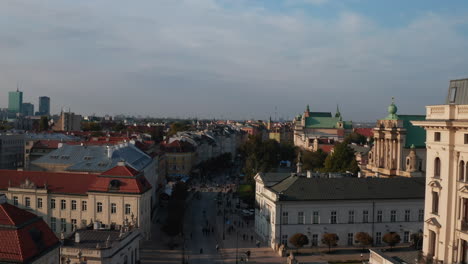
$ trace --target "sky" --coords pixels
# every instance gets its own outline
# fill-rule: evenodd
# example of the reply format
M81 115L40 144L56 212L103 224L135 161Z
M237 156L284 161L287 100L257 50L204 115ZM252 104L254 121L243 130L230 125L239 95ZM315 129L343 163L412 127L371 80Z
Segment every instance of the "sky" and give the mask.
M66 0L1 0L0 5L0 107L7 107L7 92L19 87L24 93L24 101L34 103L37 111L38 97L44 95L51 97L52 111L57 113L63 108L86 115L122 114L161 117L236 119L266 119L270 116L287 119L303 112L308 103L312 111L335 111L338 104L345 120L373 121L386 116L386 110L393 96L400 114L424 114L426 105L444 103L450 79L468 78L468 2L461 0L442 1L438 0L146 0L133 1L113 0L86 1Z

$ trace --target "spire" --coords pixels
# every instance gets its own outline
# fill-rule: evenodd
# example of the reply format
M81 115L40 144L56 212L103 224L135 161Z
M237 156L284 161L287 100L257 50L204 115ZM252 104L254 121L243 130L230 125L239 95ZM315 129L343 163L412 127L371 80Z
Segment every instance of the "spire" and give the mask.
M307 103L306 112L310 112L309 104L308 105Z
M335 117L338 117L336 118L340 117L341 119L341 114L339 109L339 105L337 104Z

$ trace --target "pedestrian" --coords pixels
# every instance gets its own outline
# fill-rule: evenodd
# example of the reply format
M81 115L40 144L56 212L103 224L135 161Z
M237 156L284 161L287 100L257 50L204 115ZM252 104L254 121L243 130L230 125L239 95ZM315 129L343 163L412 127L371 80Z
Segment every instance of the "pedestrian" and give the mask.
M192 231L190 234L190 239L192 239Z
M260 246L260 241L257 240L256 243L258 249Z
M245 234L243 234L243 240L245 240Z
M211 227L211 232L214 233L214 227Z
M251 235L251 242L253 242L253 235Z
M216 249L217 253L219 250L219 246L220 245L216 244Z

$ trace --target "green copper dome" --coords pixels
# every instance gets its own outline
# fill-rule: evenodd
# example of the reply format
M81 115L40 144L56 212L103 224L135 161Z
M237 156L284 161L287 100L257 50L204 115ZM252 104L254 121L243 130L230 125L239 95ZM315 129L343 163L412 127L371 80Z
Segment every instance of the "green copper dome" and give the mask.
M398 109L396 105L394 103L394 99L392 96L392 103L388 106L387 110L388 112L388 116L385 118L388 120L396 120L398 119L398 115L396 114Z

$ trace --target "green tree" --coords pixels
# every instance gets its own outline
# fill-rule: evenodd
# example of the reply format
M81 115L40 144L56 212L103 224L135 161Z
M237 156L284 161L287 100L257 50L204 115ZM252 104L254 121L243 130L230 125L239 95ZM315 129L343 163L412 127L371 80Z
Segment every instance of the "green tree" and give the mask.
M382 239L385 243L389 245L391 249L397 244L400 243L401 239L399 235L395 232L389 232L384 235Z
M359 168L352 149L348 147L346 142L342 142L335 145L334 149L332 154L328 155L325 161L324 172L344 172L349 171L354 174L358 172Z
M306 170L318 171L322 169L323 169L325 161L327 157L327 154L320 149L319 150L314 152L310 151L306 151L306 150L302 152L302 157L303 169Z
M167 134L168 137L175 135L178 132L180 132L189 130L190 127L189 126L187 123L179 122L175 122L170 125L170 128Z
M116 124L113 128L114 131L118 131L119 132L125 130L126 128L125 124L121 122L120 122Z
M339 236L338 238L337 234L331 233L324 233L322 236L321 243L327 246L328 246L329 250L328 252L331 252L331 247L337 246L337 242L339 241Z
M102 129L101 125L97 122L82 122L82 130L85 131L101 131Z
M306 235L299 233L295 233L289 240L289 241L293 246L297 248L297 251L305 245L307 245L309 242L308 238Z
M170 210L168 210L168 215L165 224L163 228L166 233L170 236L175 236L179 234L182 230L183 226L183 222L185 211L185 200L188 194L187 185L183 182L177 182L173 187L171 198L169 202L169 206Z
M419 250L422 249L423 237L423 233L419 232L418 233L414 233L409 237L411 237L412 245L415 249Z
M39 123L39 130L42 131L48 131L49 129L49 118L46 116L41 116Z
M363 250L364 250L366 246L368 246L372 245L373 241L373 239L368 233L364 232L357 232L355 236L355 240L360 244Z

